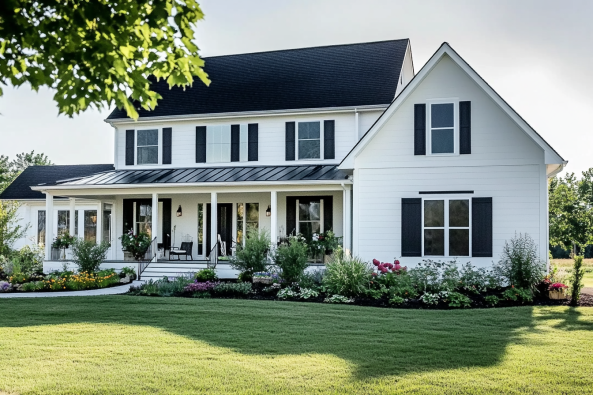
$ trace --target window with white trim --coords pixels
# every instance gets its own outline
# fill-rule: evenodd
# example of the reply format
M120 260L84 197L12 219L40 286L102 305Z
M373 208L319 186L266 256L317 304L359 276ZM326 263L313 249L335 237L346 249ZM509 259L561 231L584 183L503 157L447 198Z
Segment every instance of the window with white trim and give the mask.
M237 244L245 244L245 236L250 229L259 230L259 203L237 203L237 231L236 240Z
M298 122L297 145L297 157L299 160L304 159L320 159L321 157L322 142L321 133L321 121L314 121L312 122Z
M429 148L429 153L434 155L445 154L454 154L458 151L457 147L458 133L457 120L458 106L458 102L429 102L427 147Z
M70 216L70 212L66 210L58 210L57 232L59 236L61 236L69 232Z
M158 129L153 129L149 130L137 130L137 165L152 164L159 164L158 151L159 144Z
M297 234L302 234L307 240L311 240L313 234L319 234L324 232L324 208L323 199L314 199L303 201L297 198L296 202L297 218L296 224L297 226L296 230Z
M422 212L423 218L423 256L447 256L454 257L469 256L471 249L470 243L471 237L471 206L470 199L464 199L456 198L444 199L424 199Z
M210 163L225 162L231 162L231 125L211 125L206 127L206 162Z

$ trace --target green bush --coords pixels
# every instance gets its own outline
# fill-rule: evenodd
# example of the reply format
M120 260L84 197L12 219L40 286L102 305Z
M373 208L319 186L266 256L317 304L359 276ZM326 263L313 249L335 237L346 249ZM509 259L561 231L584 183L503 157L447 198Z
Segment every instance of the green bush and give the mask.
M371 265L359 258L355 257L334 255L329 263L327 264L323 279L323 284L330 293L352 297L364 294L369 287L369 282L373 271Z
M129 276L134 278L136 275L136 270L132 267L123 267L120 271L120 277L122 277Z
M506 241L499 262L494 265L494 270L498 275L506 280L509 285L513 285L520 288L527 288L534 290L539 282L542 280L545 274L545 262L540 261L537 254L537 246L534 240L527 234L517 234L510 241Z
M193 282L191 276L180 276L173 278L164 277L161 279L154 281L152 279L138 287L131 287L129 293L135 295L158 296L174 296L183 294L186 286Z
M221 282L214 286L212 293L219 296L231 296L240 297L248 295L252 289L252 284L244 282L236 283L225 282Z
M484 298L484 299L486 303L492 306L494 306L498 304L500 300L496 295L489 295Z
M28 283L24 283L21 288L22 291L29 292L36 291L36 286L35 282L26 282Z
M77 237L72 244L72 249L73 261L77 266L79 272L83 272L92 273L97 271L100 265L106 258L106 254L109 247L109 242L104 241L99 244L93 241L87 241Z
M583 261L583 256L575 256L574 261L573 268L569 279L571 298L571 305L576 306L578 303L580 298L581 290L583 287L583 279L585 272L582 265Z
M307 265L308 246L297 237L290 237L288 244L284 244L278 247L274 255L275 264L282 270L282 278L289 284L297 281L302 276Z
M458 292L449 292L446 297L445 300L449 303L449 307L459 307L463 308L467 307L471 307L472 300L468 297Z
M438 293L442 291L453 291L460 285L460 275L455 261L444 262L427 259L420 263L414 268L409 270L412 282L415 288L421 293Z
M268 254L270 243L270 238L269 233L265 230L258 231L257 229L251 228L247 231L247 236L245 242L245 246L238 244L235 256L229 258L230 266L243 274L242 279L246 280L254 275L252 273L267 271L268 263Z
M418 294L418 290L414 287L412 279L408 271L401 271L399 275L393 277L391 281L391 286L387 289L392 299L398 297L405 299L415 298Z
M38 246L32 246L26 245L18 251L13 252L11 256L12 266L12 271L16 273L20 272L28 276L36 274L42 274L43 270L44 251ZM17 268L18 266L18 270L14 270Z
M213 282L219 279L218 278L218 277L215 270L213 269L203 269L201 270L200 270L196 273L195 278L198 282L206 282L208 281Z
M533 301L533 294L531 289L527 289L518 287L511 287L503 292L502 296L506 299L512 301L519 301L523 303L529 302L528 303Z
M307 272L302 273L298 280L299 287L313 289L318 290L322 285L323 280L324 270L317 270L313 271Z

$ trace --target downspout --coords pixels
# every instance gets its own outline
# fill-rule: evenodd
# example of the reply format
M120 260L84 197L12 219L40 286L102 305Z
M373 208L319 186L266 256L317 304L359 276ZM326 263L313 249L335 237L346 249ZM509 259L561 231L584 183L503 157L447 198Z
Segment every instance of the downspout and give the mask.
M355 125L354 129L355 135L355 143L358 142L359 138L359 114L356 107L354 110L354 119Z

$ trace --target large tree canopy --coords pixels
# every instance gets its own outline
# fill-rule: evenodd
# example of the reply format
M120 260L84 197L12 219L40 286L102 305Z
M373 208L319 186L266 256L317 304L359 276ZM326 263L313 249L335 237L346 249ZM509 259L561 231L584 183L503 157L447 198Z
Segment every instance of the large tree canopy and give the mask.
M56 91L54 98L61 113L71 116L93 106L99 109L113 104L126 110L127 115L137 120L138 114L134 102L149 110L155 107L160 96L150 89L149 76L166 79L170 87L191 85L195 76L206 84L210 82L202 67L204 63L198 54L198 48L194 41L194 27L204 16L196 0L0 0L0 84L18 86L29 83L34 90L46 85Z

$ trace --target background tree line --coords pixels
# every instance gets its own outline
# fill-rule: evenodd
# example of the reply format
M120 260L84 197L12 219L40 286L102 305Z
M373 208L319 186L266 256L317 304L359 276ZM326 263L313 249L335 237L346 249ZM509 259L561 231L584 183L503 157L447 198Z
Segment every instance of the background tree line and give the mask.
M583 172L579 180L574 173L568 173L563 177L555 177L549 180L549 222L550 250L555 258L566 258L571 254L579 254L589 258L593 256L593 168Z

